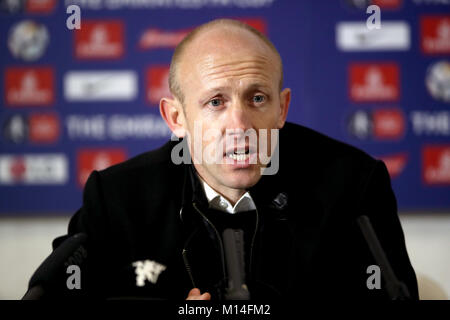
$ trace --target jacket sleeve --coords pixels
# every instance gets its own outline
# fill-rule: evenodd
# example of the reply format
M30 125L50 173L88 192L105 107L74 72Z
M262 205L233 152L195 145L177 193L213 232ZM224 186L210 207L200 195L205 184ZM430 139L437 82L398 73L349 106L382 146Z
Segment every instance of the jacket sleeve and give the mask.
M83 195L83 205L75 214L71 219L69 224L68 231L68 236L81 232L86 233L91 240L100 240L104 238L106 229L107 218L106 205L102 188L100 175L97 171L93 171L89 177L86 183Z
M405 243L405 239L397 211L397 204L395 196L391 186L390 178L386 167L383 162L378 160L374 168L369 176L361 194L360 208L359 212L368 216L372 224L374 230L397 278L407 286L411 298L415 300L418 299L418 290L416 276L409 259Z

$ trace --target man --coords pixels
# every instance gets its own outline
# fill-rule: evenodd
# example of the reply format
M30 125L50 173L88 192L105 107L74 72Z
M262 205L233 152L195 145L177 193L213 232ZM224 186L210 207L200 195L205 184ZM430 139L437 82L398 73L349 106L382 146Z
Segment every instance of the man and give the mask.
M171 64L169 84L173 97L162 98L160 104L161 115L179 141L172 141L160 148L99 172L93 171L86 185L83 205L70 222L68 235L84 232L89 238L87 266L83 266L81 295L105 298L138 297L157 299L204 299L221 300L227 298L230 275L223 231L240 230L243 235L243 288L252 299L387 299L385 285L370 289L368 267L376 264L355 220L363 213L370 218L393 269L400 281L405 283L412 298L418 298L416 279L408 257L387 170L383 163L354 148L299 125L285 123L291 98L291 89L282 89L282 61L276 49L262 34L246 25L232 20L215 20L194 30L176 48ZM271 161L263 161L265 151ZM180 158L191 160L179 163Z

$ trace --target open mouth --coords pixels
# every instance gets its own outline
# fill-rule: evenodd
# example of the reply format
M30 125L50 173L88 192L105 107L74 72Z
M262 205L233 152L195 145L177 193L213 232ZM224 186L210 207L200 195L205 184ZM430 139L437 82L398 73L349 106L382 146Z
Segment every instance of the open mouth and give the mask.
M256 148L250 147L251 146L246 146L244 147L237 147L226 152L225 151L224 157L228 158L234 160L232 161L244 162L250 159L251 156L256 153Z
M244 161L250 157L250 153L249 150L244 150L246 151L241 152L243 151L229 153L226 155L227 157L237 161Z

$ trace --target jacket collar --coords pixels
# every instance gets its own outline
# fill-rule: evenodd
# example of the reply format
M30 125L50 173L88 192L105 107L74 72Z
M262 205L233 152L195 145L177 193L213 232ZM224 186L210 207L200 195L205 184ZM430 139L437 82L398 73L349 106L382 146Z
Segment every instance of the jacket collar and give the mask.
M180 217L182 221L186 220L187 215L189 215L192 210L189 209L195 201L198 205L203 208L207 208L208 202L202 186L201 182L198 178L194 165L192 163L184 164L186 163L180 165L183 166L183 185L181 193L181 202Z
M258 210L260 210L267 206L278 210L282 210L287 206L288 196L284 189L280 173L273 175L263 175L257 183L248 190ZM180 213L180 217L183 222L187 216L191 214L192 210L188 210L194 202L201 208L208 209L208 202L202 185L197 175L196 170L193 164L183 164L184 168L184 175L182 191L182 197Z

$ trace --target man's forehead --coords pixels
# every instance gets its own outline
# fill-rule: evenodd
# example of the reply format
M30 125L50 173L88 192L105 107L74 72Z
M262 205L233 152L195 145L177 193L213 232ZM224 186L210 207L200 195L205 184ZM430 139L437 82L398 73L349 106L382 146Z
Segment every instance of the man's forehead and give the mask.
M255 35L246 30L222 27L206 31L196 37L185 49L181 60L181 64L188 68L193 65L202 64L206 66L220 66L220 64L238 62L250 57L256 57L259 61L263 60L273 63L278 58L270 47Z
M208 49L218 48L222 50L229 48L231 50L235 50L241 48L252 48L261 51L270 51L270 49L266 43L252 32L251 31L233 26L223 25L222 26L218 25L205 30L204 30L195 37L187 48L189 51L189 47L194 50L199 48Z
M196 73L198 73L201 78L205 78L208 80L217 80L223 78L246 76L252 75L256 77L267 77L275 71L273 68L273 63L270 57L261 54L250 52L245 53L231 54L222 53L210 54L198 57L192 67Z
M223 50L213 50L203 51L199 50L191 55L186 55L186 59L180 68L181 82L201 82L203 86L209 86L211 82L237 81L252 78L256 81L268 85L278 77L279 71L273 57L268 52L251 50L244 48L232 51L228 48Z

